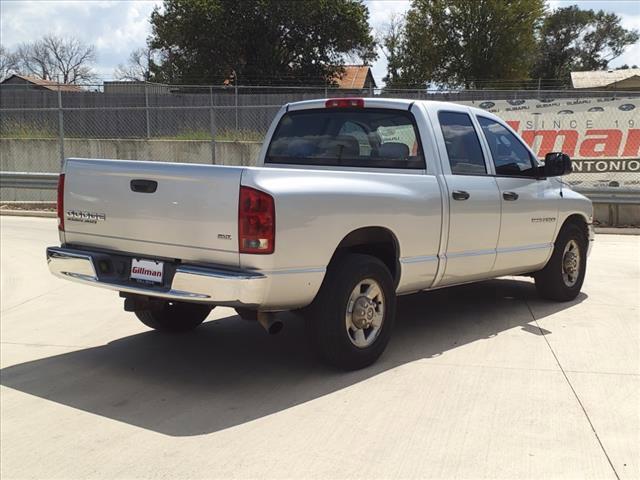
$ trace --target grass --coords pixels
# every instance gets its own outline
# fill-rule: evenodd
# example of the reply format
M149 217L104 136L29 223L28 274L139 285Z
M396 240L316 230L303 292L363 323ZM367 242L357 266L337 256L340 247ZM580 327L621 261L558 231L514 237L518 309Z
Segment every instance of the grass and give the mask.
M0 138L23 139L50 139L57 138L57 133L53 130L34 125L24 124L17 124L13 125L9 124L10 125L3 125L0 129Z

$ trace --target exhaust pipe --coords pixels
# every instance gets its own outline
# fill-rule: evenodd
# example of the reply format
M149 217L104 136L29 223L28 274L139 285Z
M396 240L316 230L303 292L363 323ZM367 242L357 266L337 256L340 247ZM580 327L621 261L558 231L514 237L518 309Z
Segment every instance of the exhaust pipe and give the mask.
M257 312L257 318L258 322L264 329L269 335L274 335L280 332L283 328L283 323L275 318L275 314L271 312Z

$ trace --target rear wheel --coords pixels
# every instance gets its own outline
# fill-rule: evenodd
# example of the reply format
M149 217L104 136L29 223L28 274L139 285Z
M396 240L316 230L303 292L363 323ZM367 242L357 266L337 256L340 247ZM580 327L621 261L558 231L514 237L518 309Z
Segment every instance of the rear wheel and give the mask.
M140 321L147 326L153 329L165 332L174 333L186 332L194 329L198 326L206 319L213 307L208 305L204 305L192 303L176 302L165 302L162 307L145 310L141 310L135 311L135 314Z
M534 275L536 287L540 296L547 299L559 301L570 301L577 297L581 289L585 276L586 270L588 239L580 227L574 224L568 224L563 227L556 240L553 253L545 268Z
M328 271L320 291L309 312L309 329L312 343L321 357L332 365L345 370L353 370L363 368L375 362L384 350L390 338L395 318L396 297L390 272L386 266L378 259L367 255L350 254L333 263Z

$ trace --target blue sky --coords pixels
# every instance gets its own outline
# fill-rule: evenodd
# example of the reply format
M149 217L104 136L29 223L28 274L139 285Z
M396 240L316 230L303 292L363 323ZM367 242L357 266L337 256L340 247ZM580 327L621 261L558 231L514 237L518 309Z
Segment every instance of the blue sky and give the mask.
M110 79L118 63L125 61L130 51L144 45L150 30L148 19L153 9L163 3L159 0L0 0L0 44L11 48L22 42L29 41L48 33L72 35L96 46L98 59L96 69L102 79ZM576 4L583 8L601 9L614 12L621 16L623 27L640 29L640 1L635 0L623 1L603 0L581 1L549 0L547 5L551 8ZM366 0L370 13L370 22L374 31L381 29L394 13L403 13L409 8L410 0ZM628 48L623 55L612 63L613 67L625 64L640 64L640 43ZM373 67L374 76L379 83L385 74L386 62L381 55Z

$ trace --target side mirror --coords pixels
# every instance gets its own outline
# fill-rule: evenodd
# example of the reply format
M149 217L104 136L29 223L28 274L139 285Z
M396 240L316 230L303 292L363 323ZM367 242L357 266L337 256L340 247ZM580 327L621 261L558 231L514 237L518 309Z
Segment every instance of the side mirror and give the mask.
M554 177L568 174L572 172L572 165L570 157L568 155L561 152L552 152L545 155L544 174L547 177Z

